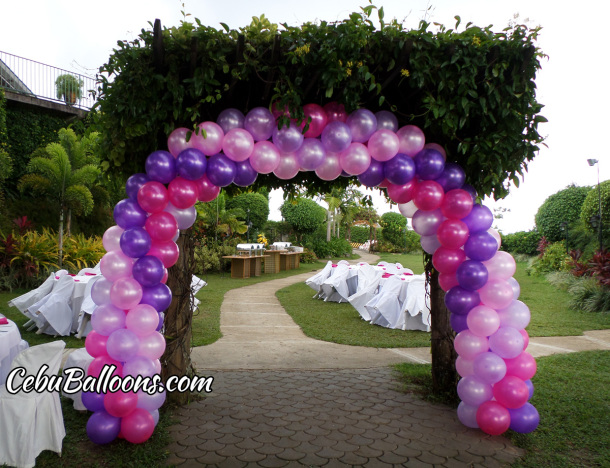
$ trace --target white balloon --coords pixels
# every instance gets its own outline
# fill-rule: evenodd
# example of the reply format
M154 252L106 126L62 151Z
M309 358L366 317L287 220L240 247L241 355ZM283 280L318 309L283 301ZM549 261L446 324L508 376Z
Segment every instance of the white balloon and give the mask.
M412 218L418 209L415 205L413 201L410 201L410 202L398 205L398 208L401 214L407 218Z

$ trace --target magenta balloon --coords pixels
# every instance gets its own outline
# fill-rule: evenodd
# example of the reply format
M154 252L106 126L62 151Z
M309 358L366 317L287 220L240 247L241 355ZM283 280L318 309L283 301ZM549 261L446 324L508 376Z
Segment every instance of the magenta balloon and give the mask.
M469 405L477 407L483 403L492 399L493 397L492 386L486 383L476 376L474 374L461 378L457 386L457 391L458 395L463 402Z
M391 112L386 110L375 112L375 116L377 121L377 126L376 130L385 129L394 132L398 131L398 120L395 115Z
M459 285L457 277L455 273L439 273L438 280L439 280L439 284L442 290L446 292L452 288ZM435 236L429 236L432 237L437 237ZM441 246L439 245L437 248Z
M328 123L335 121L346 122L347 118L347 113L343 104L340 104L336 102L332 102L325 104L323 108L327 116Z
M85 342L85 347L90 356L97 357L107 355L106 345L108 337L103 335L101 335L94 330L91 330L87 335Z
M524 341L523 337L519 331L511 327L500 327L496 332L489 337L490 350L505 359L511 359L516 357L524 350Z
M287 180L294 178L298 173L300 169L300 163L295 153L281 153L280 158L280 162L278 166L274 171L274 175L280 179Z
M473 203L472 198L467 191L460 189L454 189L449 191L445 194L441 209L447 218L458 219L466 218L473 208Z
M289 126L282 126L282 128L278 130L277 126L274 126L272 137L272 140L281 153L292 153L297 151L303 143L304 137L299 126L292 122L290 122Z
M507 375L514 376L527 381L535 376L537 369L536 359L529 353L524 351L516 357L512 359L507 359L505 360L507 368Z
M224 132L220 126L214 122L206 121L198 125L199 129L199 134L192 137L193 141L193 147L199 150L205 155L210 156L219 153L222 149L222 145L224 137Z
M236 162L243 161L249 158L253 151L254 147L254 140L251 134L247 130L240 128L235 128L228 131L224 136L222 149L225 155L231 160Z
M155 425L153 416L147 411L141 408L137 408L121 419L121 433L128 442L136 444L145 442L149 439L154 431Z
M320 140L316 138L305 138L300 148L296 153L296 156L300 163L300 168L305 171L314 170L322 164L326 155L326 151Z
M513 300L513 289L507 281L490 279L485 286L482 287L479 291L481 302L486 305L497 310L503 309L509 306Z
M186 209L192 207L197 202L198 196L198 190L196 182L179 177L177 177L170 182L167 191L169 200L177 209Z
M325 158L322 164L315 169L315 173L320 179L329 181L335 179L340 176L342 172L342 168L340 163L340 159L339 155L332 153L328 153Z
M352 135L352 142L364 143L368 141L372 134L377 131L377 120L374 114L370 110L364 109L357 109L348 116L346 123L350 128Z
M439 247L440 247L440 243L436 235L429 236L421 236L420 243L424 251L430 254L434 254Z
M154 331L148 335L143 336L139 339L140 344L138 352L139 355L147 357L152 360L160 358L165 350L166 345L164 337L158 332Z
M150 334L155 331L159 323L159 315L155 308L147 304L139 304L130 310L126 317L126 321L125 322L126 328L134 333L138 336L145 336Z
M399 139L395 132L386 129L382 129L374 132L370 137L368 141L368 147L371 157L376 160L384 162L393 159L399 152Z
M111 375L121 377L123 374L123 367L122 363L113 359L106 355L102 355L93 359L89 364L87 368L86 374L89 376L98 377L105 366L114 365L116 368Z
M441 207L444 197L444 193L442 187L437 183L431 180L424 180L415 185L413 193L413 201L418 208L422 210L431 211Z
M108 336L107 347L108 355L112 358L118 360L116 361L124 362L134 357L138 354L138 350L140 346L140 341L137 335L130 330L123 328L114 331Z
M513 276L516 270L516 264L514 259L510 253L503 251L498 251L491 259L484 262L485 265L488 270L491 279L498 279L507 280Z
M205 175L196 181L198 192L198 200L203 202L207 202L212 201L217 198L220 192L220 187L212 184L206 175Z
M440 244L446 247L455 249L463 246L467 240L469 235L469 232L466 224L459 220L455 219L448 219L443 221L438 228L437 234Z
M464 330L457 334L454 340L454 347L457 353L465 359L468 360L473 360L478 354L486 352L489 348L488 342L487 338L478 336L474 334L469 330Z
M102 241L104 248L107 252L120 249L120 239L124 229L118 225L114 225L109 228L104 232Z
M254 150L251 155L249 161L254 171L258 173L265 174L273 172L280 164L280 153L276 146L272 142L266 141L259 141L254 146Z
M477 423L482 431L491 435L499 435L504 433L510 427L510 415L507 409L496 401L486 401L480 405L477 411Z
M328 123L322 132L321 137L321 141L326 151L336 153L340 153L348 148L352 141L351 131L348 125L340 121L335 120Z
M106 253L102 258L100 262L100 268L103 276L110 281L115 281L120 278L126 277L131 275L133 260L129 257L119 250L115 250Z
M155 363L150 358L140 355L136 355L136 356L125 362L123 366L123 376L131 376L136 377L141 374L144 377L151 377L157 373Z
M458 354L455 364L456 369L458 373L462 378L468 375L472 375L474 373L473 368L473 360L468 360Z
M500 381L506 376L507 370L507 366L505 362L501 357L494 353L485 351L474 357L473 364L473 373L486 383L493 384Z
M176 219L177 225L179 230L185 230L192 226L196 220L197 214L196 208L192 206L182 209L178 208L171 203L169 203L164 210L170 214Z
M328 118L326 113L322 107L317 104L311 103L303 106L303 110L305 117L300 127L304 129L310 118L309 127L305 134L304 133L305 138L316 138L320 136L324 128L328 122Z
M520 329L517 331L519 331L523 338L524 342L523 350L526 350L529 344L529 335L525 329Z
M221 128L225 134L231 130L237 128L243 128L244 126L245 117L242 112L237 109L233 108L229 108L224 110L219 114L216 122Z
M102 276L89 281L95 281L91 289L91 298L96 305L110 304L110 290L112 286L113 282L107 279Z
M124 328L126 316L124 311L110 304L107 304L98 306L95 308L91 317L91 321L92 327L98 334L106 336L119 329Z
M255 107L247 113L244 122L244 127L252 136L255 141L261 141L270 139L275 125L275 119L272 113L267 108L261 107Z
M523 379L510 375L508 375L493 386L493 394L498 403L507 408L516 409L526 404L529 396L529 390Z
M138 191L137 200L142 209L143 209L150 213L155 213L163 210L168 203L169 199L166 187L159 182L151 181L143 185Z
M160 259L163 263L164 267L169 268L174 265L177 261L179 256L179 249L176 243L170 240L168 241L153 241L151 248L148 255L154 256Z
M413 157L424 148L425 138L423 131L417 127L412 125L408 125L400 128L396 133L399 140L399 152Z
M463 425L470 428L479 428L478 424L476 420L476 414L479 407L469 405L462 401L458 406L457 411L458 418Z
M126 416L136 408L138 398L135 392L124 392L120 390L119 391L106 393L104 396L104 406L107 413L114 417L119 418Z
M341 166L344 171L351 175L359 175L365 172L369 167L371 163L371 157L366 146L361 143L351 143L349 147L345 151L341 152L339 157Z
M434 266L437 271L445 273L455 273L460 265L465 261L466 257L462 249L450 249L442 246L437 249L433 255L432 260Z
M396 203L408 203L413 197L414 190L416 185L414 179L409 182L401 186L396 185L388 183L386 190L389 198Z
M467 318L468 327L473 334L483 337L487 337L495 333L500 328L500 318L496 310L484 305L478 305L469 311Z
M414 231L422 236L428 236L436 234L438 229L444 221L444 217L439 209L430 211L417 210L413 216L412 221L412 226Z
M140 301L142 297L142 286L132 277L118 278L113 284L110 290L110 296L111 304L120 309L130 309L136 306Z
M183 150L193 147L192 137L195 133L193 131L186 128L181 127L177 128L170 133L167 144L169 152L176 158Z
M159 242L163 242L171 240L177 232L178 227L175 219L169 212L162 211L162 212L151 214L146 221L145 227L153 241Z

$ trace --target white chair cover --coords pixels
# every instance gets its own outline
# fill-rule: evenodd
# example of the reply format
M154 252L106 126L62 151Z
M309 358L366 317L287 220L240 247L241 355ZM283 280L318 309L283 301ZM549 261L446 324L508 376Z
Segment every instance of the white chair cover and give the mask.
M389 328L394 328L395 324L399 322L402 309L399 296L404 283L399 276L394 275L386 279L382 283L379 293L366 307L371 317L371 323Z
M368 264L360 267L358 271L357 278L358 285L356 293L350 296L348 300L352 306L356 309L362 318L367 321L371 321L371 317L365 305L370 302L377 293L383 272Z
M74 350L70 353L64 365L62 374L65 376L65 369L77 367L86 372L89 365L94 358L87 352L86 348L82 348ZM82 402L82 392L78 392L70 394L62 392L62 395L67 398L71 399L74 401L73 405L74 409L82 411L87 409Z
M62 441L65 436L65 430L59 396L58 392L46 392L38 393L34 391L27 393L20 391L13 395L8 392L5 386L0 386L0 464L5 464L22 468L29 468L35 466L35 459L42 450L51 450L61 454ZM24 367L27 375L36 375L44 363L49 366L45 374L49 376L54 376L58 373L65 344L62 340L36 346L23 350L13 361L11 368ZM18 377L13 380L13 388L20 385L24 378Z
M321 284L331 275L333 269L332 265L332 261L328 261L324 268L313 276L306 280L306 285L313 289L316 293L313 298L319 297L320 291Z
M74 278L68 275L64 275L58 280L57 285L50 294L48 299L37 309L38 317L42 317L42 326L38 324L38 320L35 320L40 329L43 329L44 333L55 335L69 336L74 322L74 318L72 310L72 297L75 285Z
M55 282L55 272L51 272L49 276L39 287L9 301L8 306L16 307L19 311L27 316L26 310L33 304L37 302L50 293ZM28 316L31 320L32 317Z
M347 278L349 271L349 263L339 263L333 270L332 274L320 286L321 291L320 296L324 301L343 302L347 302L349 295L349 290L347 284Z
M73 278L66 274L61 274L58 279L56 273L51 291L39 300L28 307L24 313L27 316L35 322L38 328L43 328L46 324L46 319L39 312L40 308L50 299L53 293L58 291L72 284L73 289ZM62 272L61 269L58 273Z
M77 331L76 338L86 337L92 329L90 319L93 312L97 305L96 305L91 296L91 292L93 285L103 276L97 276L89 280L85 289L84 295L77 317L76 329Z
M403 304L403 309L406 313L405 316L406 320L404 329L409 330L420 330L430 332L431 327L430 316L430 308L429 299L426 294L425 275L412 276L409 282L408 281L406 299Z

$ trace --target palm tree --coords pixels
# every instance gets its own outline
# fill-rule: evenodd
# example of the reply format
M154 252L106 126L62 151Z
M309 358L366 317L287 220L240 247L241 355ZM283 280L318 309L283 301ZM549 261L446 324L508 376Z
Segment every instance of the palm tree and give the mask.
M218 236L225 238L231 237L235 234L243 234L247 232L248 226L241 220L237 217L245 217L245 214L241 208L226 210L225 205L225 197L222 192L215 200L205 203L198 203L196 206L200 223L209 236L213 234L216 242L218 241Z
M94 132L79 139L72 129L60 129L58 133L59 142L50 143L43 150L35 152L27 167L28 173L21 178L18 187L21 192L28 190L56 201L59 207L59 266L62 267L63 249L64 219L68 215L68 236L72 211L76 214L88 215L92 210L94 205L93 198L90 188L95 184L101 172L98 166L98 160L95 155L98 139L98 134Z

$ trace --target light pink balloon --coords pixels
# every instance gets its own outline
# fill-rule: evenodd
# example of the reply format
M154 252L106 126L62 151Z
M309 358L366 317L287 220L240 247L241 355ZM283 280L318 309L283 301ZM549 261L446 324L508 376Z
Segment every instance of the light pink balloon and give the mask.
M200 134L191 136L193 143L193 147L199 150L207 156L210 156L218 153L222 150L222 146L224 137L224 133L221 127L217 123L209 121L198 124Z
M130 330L139 336L145 336L150 334L155 331L159 323L159 314L151 305L145 304L139 304L132 308L127 314L125 322L126 328Z
M230 159L237 162L244 161L249 158L253 151L254 147L254 141L252 135L246 130L242 128L233 128L226 133L223 140L222 149L226 156Z
M487 269L490 279L498 279L507 280L513 276L516 270L516 264L514 259L510 253L503 251L497 251L491 259L483 262Z
M359 175L365 172L369 167L371 163L371 156L369 153L368 149L364 144L356 142L357 143L351 143L347 149L340 153L340 163L343 170L351 175Z
M197 185L195 181L188 180L181 177L177 177L169 183L167 191L169 200L177 209L186 209L194 206L198 199L199 194Z
M125 230L117 225L115 225L108 228L103 235L102 243L103 242L104 249L108 252L115 250L120 250L120 237Z
M371 136L368 142L368 147L371 157L379 161L388 161L398 154L399 150L399 138L396 133L386 129L382 129L374 132Z
M473 368L473 360L467 360L459 354L455 363L456 369L458 373L461 377L465 377L474 373Z
M484 305L479 305L470 310L467 316L467 322L469 330L475 335L483 337L488 337L497 331L500 326L500 318L496 310Z
M164 337L158 332L154 331L148 335L142 336L140 338L140 346L138 351L138 355L147 357L152 360L159 359L162 355L165 350L166 345Z
M100 267L102 275L108 280L113 282L120 278L127 277L131 275L133 260L122 252L121 250L114 250L106 253L102 258L100 262Z
M419 127L412 125L408 125L400 128L396 133L399 140L399 152L407 155L413 157L423 149L425 144L425 137L423 132Z
M497 230L493 228L490 228L488 231L496 240L498 244L498 249L500 248L501 244L501 236Z
M280 158L280 162L277 168L273 171L275 176L280 179L287 180L294 178L300 169L300 163L295 153L281 153Z
M220 192L220 187L217 186L211 183L206 175L204 175L196 181L198 192L198 200L204 202L209 202L217 198Z
M110 301L115 307L126 310L126 309L130 309L138 305L142 297L143 292L140 283L130 276L131 277L118 278L113 284L110 290Z
M499 310L508 307L513 300L513 290L510 284L504 280L495 280L491 279L479 291L480 300L485 305L494 309Z
M271 141L260 141L253 145L255 146L249 160L250 164L255 171L261 174L267 174L272 172L280 165L280 153L276 146Z
M468 360L473 360L478 354L488 351L489 345L487 338L478 336L474 334L469 330L464 330L456 335L454 342L454 347L457 353L465 359Z
M342 168L340 162L340 158L338 154L331 153L327 153L326 157L321 165L315 169L315 173L320 179L330 181L335 179L340 176L342 172Z
M180 127L171 132L170 136L168 138L168 150L175 158L185 149L193 147L193 139L194 133L193 131L183 127ZM187 136L190 132L190 138ZM187 143L187 138L190 140Z

